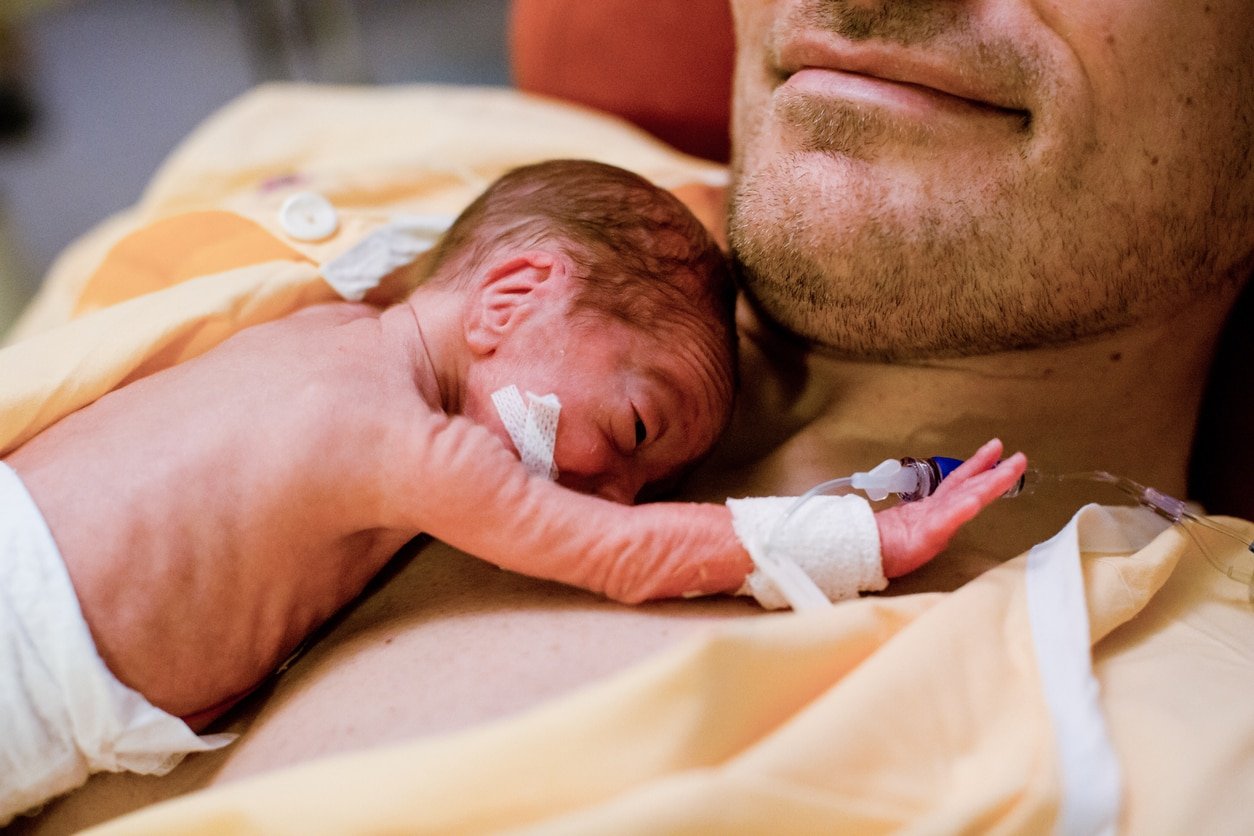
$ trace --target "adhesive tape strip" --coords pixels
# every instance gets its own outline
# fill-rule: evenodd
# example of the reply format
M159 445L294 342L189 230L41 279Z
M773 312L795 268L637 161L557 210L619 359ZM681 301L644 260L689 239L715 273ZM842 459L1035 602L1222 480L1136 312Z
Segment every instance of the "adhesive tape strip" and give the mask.
M527 391L525 402L516 385L508 385L492 393L493 403L528 472L555 481L559 473L553 461L557 426L560 410L560 402L555 393L539 396Z

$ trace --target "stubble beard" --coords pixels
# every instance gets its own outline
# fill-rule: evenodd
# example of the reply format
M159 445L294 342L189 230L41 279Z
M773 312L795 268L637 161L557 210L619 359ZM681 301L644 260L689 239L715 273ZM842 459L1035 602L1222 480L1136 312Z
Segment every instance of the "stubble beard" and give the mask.
M1209 121L1185 125L1192 148L1148 173L1121 175L1128 154L1101 145L1077 112L1053 106L1048 127L1025 121L1016 140L986 150L958 148L932 136L926 126L901 121L856 103L779 95L752 85L761 69L744 62L738 67L734 179L728 231L742 286L765 316L819 347L848 357L891 360L983 354L1066 344L1096 338L1142 321L1168 319L1191 299L1245 282L1254 266L1251 149L1254 120L1238 96L1214 95ZM1068 101L1069 91L1049 88L1062 75L1026 41L981 41L965 7L929 0L868 8L842 0L797 0L773 23L779 30L827 30L851 41L875 39L911 46L942 44L972 60L975 71L1012 79L1011 89L1033 90L1037 102ZM1245 86L1249 72L1216 66L1208 87L1228 92ZM1031 135L1044 127L1049 135L1043 147Z
M980 184L954 183L952 175L931 183L916 176L906 185L876 164L882 149L910 147L929 153L927 130L894 123L854 105L810 106L803 101L788 104L777 116L802 127L799 148L751 168L738 156L729 226L730 240L742 284L750 299L767 318L829 353L854 359L894 361L976 355L1061 345L1097 338L1145 320L1169 317L1184 300L1245 279L1251 268L1250 259L1222 262L1197 217L1160 215L1152 226L1117 204L1097 202L1085 190L1089 175L1081 163L1036 167L1005 165L998 171L979 171ZM1081 159L1102 159L1101 148L1093 147ZM1248 228L1248 222L1235 217L1230 229Z

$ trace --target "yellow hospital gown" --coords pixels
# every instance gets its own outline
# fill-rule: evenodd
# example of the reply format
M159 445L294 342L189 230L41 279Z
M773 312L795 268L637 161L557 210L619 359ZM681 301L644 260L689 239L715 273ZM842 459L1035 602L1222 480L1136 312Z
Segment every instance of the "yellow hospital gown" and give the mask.
M1243 833L1252 822L1244 794L1254 777L1254 709L1246 698L1254 656L1253 616L1241 588L1201 563L1182 535L1140 510L1087 506L1060 536L1042 571L1075 570L1077 601L1087 618L1060 620L1066 609L1034 613L1029 557L1013 560L952 593L860 599L820 613L753 619L674 648L608 681L501 723L444 738L326 759L160 804L104 827L106 833L280 832L285 833L469 832L642 833L898 832L1087 833L1116 828L1131 833ZM1048 698L1051 677L1073 709L1092 699L1099 732L1112 743L1115 766L1085 748L1086 721L1056 710ZM1046 669L1048 659L1088 670L1090 641L1099 693ZM1079 649L1064 633L1080 625Z

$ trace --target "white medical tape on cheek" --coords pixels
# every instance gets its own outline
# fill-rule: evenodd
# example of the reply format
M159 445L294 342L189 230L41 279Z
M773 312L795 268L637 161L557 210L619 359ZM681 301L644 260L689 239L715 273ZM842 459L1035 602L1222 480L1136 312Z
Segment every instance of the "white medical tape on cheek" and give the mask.
M557 428L561 404L555 393L539 396L526 391L526 404L516 385L508 385L492 393L493 403L520 456L522 463L529 473L553 480L557 479L558 471L553 461Z

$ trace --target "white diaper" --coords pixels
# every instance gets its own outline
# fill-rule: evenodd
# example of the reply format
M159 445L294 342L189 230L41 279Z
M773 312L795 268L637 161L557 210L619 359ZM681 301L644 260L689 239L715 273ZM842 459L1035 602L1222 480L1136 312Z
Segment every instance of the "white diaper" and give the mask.
M493 392L491 397L505 427L519 454L523 464L529 473L553 480L557 480L558 472L553 460L556 435L561 401L553 394L539 396L527 391L525 403L516 386L510 385Z
M752 595L765 607L773 609L788 607L799 610L825 607L833 601L856 597L858 592L885 589L877 524L868 502L860 496L814 496L796 509L783 525L776 525L796 502L796 497L764 497L727 500L736 535L756 565L737 594Z
M0 461L0 827L18 813L83 783L92 771L126 771L164 775L188 753L221 748L236 736L223 734L198 737L183 721L149 704L142 695L119 682L100 659L58 549L36 505L15 472Z

